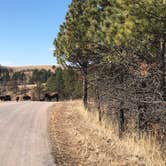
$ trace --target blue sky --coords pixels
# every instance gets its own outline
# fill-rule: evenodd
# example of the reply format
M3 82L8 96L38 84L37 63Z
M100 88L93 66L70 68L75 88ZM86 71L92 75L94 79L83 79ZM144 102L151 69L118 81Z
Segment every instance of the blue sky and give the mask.
M71 2L71 0L0 0L0 64L3 65L17 66L28 65L34 65L55 64L57 60L53 56L52 49L54 48L52 43L57 34L59 30L59 25L64 21L66 13L68 9L68 6Z

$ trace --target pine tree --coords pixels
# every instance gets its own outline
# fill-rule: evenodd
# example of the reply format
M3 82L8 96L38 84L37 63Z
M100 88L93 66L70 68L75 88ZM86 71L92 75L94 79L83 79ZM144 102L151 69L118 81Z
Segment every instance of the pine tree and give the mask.
M85 107L87 107L87 101L88 93L87 95L88 87L88 77L87 79L88 72L88 68L93 65L94 57L96 58L93 53L89 43L88 29L90 25L90 23L88 19L87 18L86 12L85 10L86 0L73 0L69 8L69 11L66 16L66 20L64 24L60 26L60 31L57 37L54 42L55 48L55 52L54 54L57 58L59 63L65 64L68 66L79 69L81 70L83 81L83 102Z

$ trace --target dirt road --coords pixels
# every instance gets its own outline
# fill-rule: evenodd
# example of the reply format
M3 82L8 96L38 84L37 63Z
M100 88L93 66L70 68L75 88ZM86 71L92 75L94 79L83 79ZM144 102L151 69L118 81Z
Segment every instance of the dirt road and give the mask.
M7 103L0 103L0 166L54 166L52 157L50 153L50 147L48 139L47 130L47 112L48 108L52 105L52 103L42 102L44 103L38 102L11 102Z

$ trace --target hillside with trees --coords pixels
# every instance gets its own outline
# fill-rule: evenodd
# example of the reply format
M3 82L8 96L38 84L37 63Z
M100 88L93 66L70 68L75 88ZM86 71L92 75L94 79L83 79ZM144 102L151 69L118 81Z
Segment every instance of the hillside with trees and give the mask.
M123 138L127 134L136 133L139 135L137 140L145 134L148 136L154 137L160 142L162 151L165 151L166 133L166 74L165 76L166 62L165 58L166 52L166 2L162 0L157 1L153 0L137 0L133 1L129 0L125 1L119 0L72 0L64 22L60 27L59 32L54 41L55 50L54 55L57 59L59 64L80 72L82 79L82 85L83 101L85 109L93 111L94 110L98 111L98 120L101 121L106 117L110 119L110 123L113 124L119 138Z
M57 92L60 96L61 99L76 99L81 98L82 94L82 88L81 90L82 84L81 79L79 73L71 69L62 70L61 68L57 68L55 73L51 75L51 76L48 80L46 84L47 90L53 92Z
M41 66L37 67L38 66L32 68L24 67L19 68L5 67L1 66L0 69L0 96L7 95L11 95L11 96L14 101L17 95L21 98L23 97L21 96L29 95L32 99L33 100L38 100L36 101L44 100L44 97L46 93L58 93L60 100L69 99L73 99L80 98L82 93L81 88L82 81L81 83L80 78L80 77L79 73L71 69L63 69L59 67L54 66L50 69L48 66L46 69L46 65L43 69Z

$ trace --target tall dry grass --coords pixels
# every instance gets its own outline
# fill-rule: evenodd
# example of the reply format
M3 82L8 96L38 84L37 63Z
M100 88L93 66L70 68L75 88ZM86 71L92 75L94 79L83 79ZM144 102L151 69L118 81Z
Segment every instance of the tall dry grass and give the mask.
M133 134L127 134L121 139L119 139L117 135L115 126L112 124L110 120L105 117L105 119L104 117L100 123L98 120L98 112L96 111L90 112L86 110L84 110L83 104L79 101L71 101L70 104L73 110L78 111L85 120L85 121L93 126L96 130L99 137L103 137L103 139L105 139L109 140L108 138L112 139L111 140L112 147L117 154L117 162L118 160L118 156L123 156L121 155L127 156L125 155L130 156L130 162L136 160L140 162L135 162L139 165L154 166L166 166L166 156L160 151L160 147L155 138L145 136L144 134L140 139L138 134L133 132ZM102 154L102 158L108 159L108 155L107 150L104 151L106 152ZM93 142L93 147L96 147L96 151L100 142L95 141L97 142ZM110 148L110 146L107 147Z

